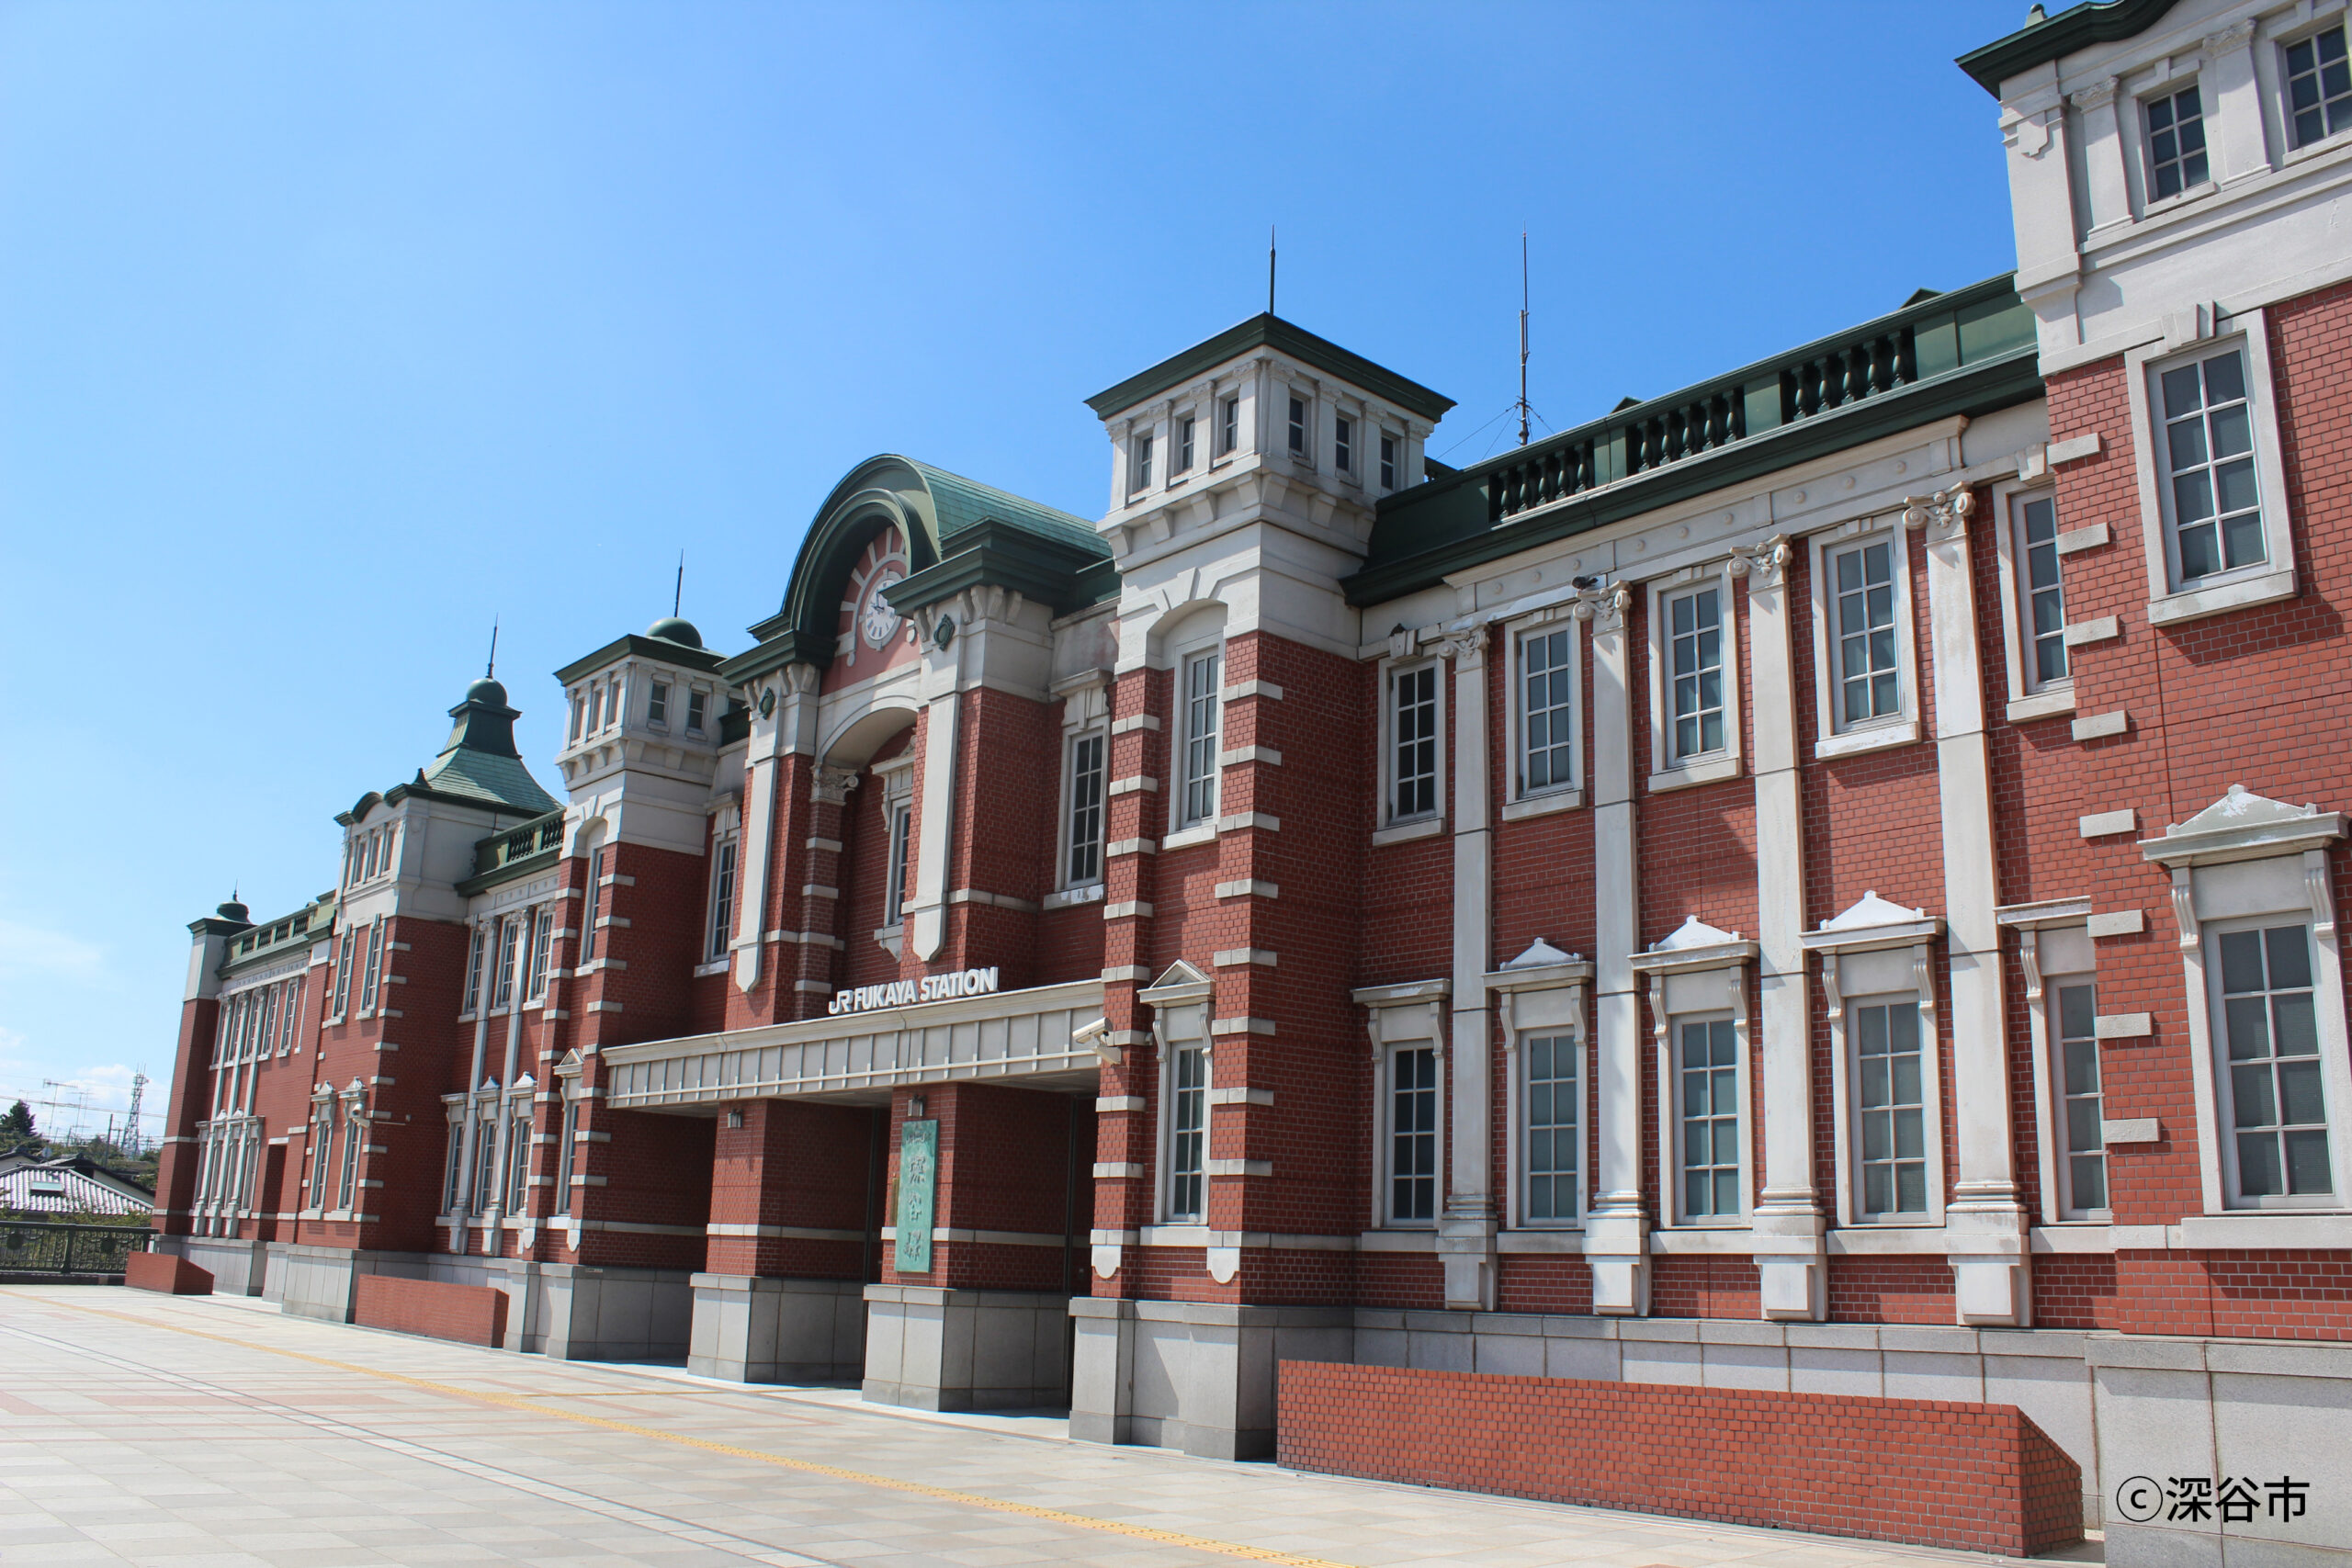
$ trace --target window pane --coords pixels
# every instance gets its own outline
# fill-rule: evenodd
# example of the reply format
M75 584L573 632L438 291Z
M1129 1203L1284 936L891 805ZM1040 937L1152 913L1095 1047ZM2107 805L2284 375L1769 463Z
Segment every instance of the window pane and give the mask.
M2263 937L2261 933L2253 931L2223 933L2219 940L2224 992L2240 993L2264 990Z

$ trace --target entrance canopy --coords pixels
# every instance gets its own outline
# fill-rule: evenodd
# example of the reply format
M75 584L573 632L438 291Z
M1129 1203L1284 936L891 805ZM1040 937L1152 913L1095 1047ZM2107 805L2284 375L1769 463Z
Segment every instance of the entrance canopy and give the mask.
M623 1110L684 1110L744 1100L789 1098L876 1099L897 1086L968 1079L1012 1080L1031 1089L1071 1089L1094 1081L1100 1064L1095 1051L1071 1035L1102 1014L1102 987L1099 977L1057 985L607 1048L609 1103Z

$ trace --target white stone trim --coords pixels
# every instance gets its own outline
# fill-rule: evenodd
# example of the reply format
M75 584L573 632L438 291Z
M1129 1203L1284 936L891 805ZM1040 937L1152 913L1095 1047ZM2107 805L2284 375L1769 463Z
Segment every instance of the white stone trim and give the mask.
M1594 965L1572 955L1564 961L1500 970L1483 976L1486 991L1494 998L1505 1055L1505 1199L1498 1213L1506 1231L1543 1235L1579 1229L1591 1203L1590 1119L1596 1098L1592 1084L1589 998ZM1526 1214L1526 1089L1522 1034L1570 1034L1578 1066L1577 1213L1566 1220L1532 1221Z
M1758 943L1706 926L1692 915L1677 933L1631 960L1647 983L1656 1068L1657 1135L1659 1165L1659 1212L1663 1226L1678 1229L1746 1230L1752 1222L1757 1189L1753 1160L1755 1135L1751 1071L1753 1036L1746 976L1758 953ZM1676 1063L1676 1024L1684 1020L1711 1020L1726 1015L1734 1026L1737 1086L1740 1210L1737 1216L1692 1218L1683 1212L1679 1074ZM1660 1235L1653 1233L1653 1251Z
M1364 1009L1374 1071L1369 1076L1371 1092L1370 1209L1376 1229L1434 1236L1444 1205L1450 1155L1446 1022L1453 986L1448 978L1355 989L1351 998ZM1391 1156L1391 1066L1396 1049L1432 1047L1437 1055L1434 1167L1436 1186L1430 1219L1396 1222L1389 1218L1388 1179Z
M1909 996L1919 1012L1927 1212L1921 1220L1901 1228L1942 1230L1946 1205L1941 1043L1939 1035L1932 942L1944 931L1944 920L1916 911L1912 919L1878 919L1884 902L1869 894L1850 910L1803 939L1805 948L1819 957L1831 1043L1833 1138L1838 1185L1835 1211L1838 1226L1877 1229L1879 1224L1861 1219L1859 1189L1860 1173L1855 1134L1853 1047L1847 1019L1852 1003ZM1908 985L1898 983L1890 972L1869 980L1855 972L1853 958L1883 953L1902 954Z
M2192 340L2147 342L2126 352L2125 360L2148 587L2147 614L2152 626L2170 625L2293 596L2297 591L2296 560L2278 423L2278 402L2267 333L2268 312L2258 305L2222 319ZM2200 580L2203 586L2186 590L2176 585L2164 478L2158 471L2157 450L2162 421L2155 412L2151 382L2165 364L2177 358L2210 356L2234 337L2245 348L2267 558L2262 565Z
M1504 681L1509 682L1504 704L1506 785L1501 817L1507 820L1583 806L1587 775L1584 626L1566 602L1508 620L1498 628ZM1521 642L1532 634L1547 635L1562 629L1567 633L1567 666L1572 692L1571 717L1570 783L1531 792L1526 786L1523 749L1525 690L1521 664Z
M1916 742L1919 738L1918 666L1921 653L1916 623L1909 539L1899 513L1855 518L1810 536L1816 726L1815 756L1826 759ZM1835 594L1829 570L1831 556L1883 536L1894 547L1891 572L1898 658L1898 709L1895 715L1845 728L1836 721L1834 657L1837 641L1834 622Z
M2071 655L2066 676L2039 684L2030 678L2024 595L2027 584L2019 534L2023 525L2021 508L2027 501L2048 498L2055 508L2055 491L2046 472L2034 482L1997 481L1992 491L2007 692L2007 718L2013 724L2073 711L2075 705ZM2064 591L2064 547L2059 547L2062 596Z
M1647 583L1650 746L1648 790L1657 793L1738 776L1744 761L1741 723L1742 626L1730 568L1730 556L1717 561L1687 568ZM1671 742L1669 627L1666 612L1670 602L1713 586L1720 594L1724 747L1682 758L1674 755Z

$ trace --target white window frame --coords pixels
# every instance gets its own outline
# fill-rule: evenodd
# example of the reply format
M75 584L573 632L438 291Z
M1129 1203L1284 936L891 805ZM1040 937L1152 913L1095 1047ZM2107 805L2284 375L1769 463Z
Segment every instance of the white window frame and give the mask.
M1361 438L1363 421L1360 416L1335 409L1333 414L1332 449L1334 453L1335 472L1351 481L1358 480Z
M686 711L682 732L688 737L706 738L712 726L711 712L712 690L699 685L690 685L686 694Z
M1505 820L1580 807L1584 803L1585 741L1584 626L1570 614L1569 605L1564 603L1507 623L1503 629L1508 658L1505 678L1510 685L1504 704L1507 752L1507 784L1502 816ZM1524 644L1530 638L1561 632L1566 635L1566 665L1571 694L1569 714L1569 780L1532 789L1526 784Z
M1216 1169L1212 1158L1215 1110L1219 1100L1215 1086L1215 1043L1209 1029L1215 982L1194 966L1179 960L1137 997L1153 1009L1152 1035L1158 1056L1154 1179L1151 1213L1159 1224L1188 1227L1206 1225ZM1174 1142L1173 1093L1175 1055L1179 1047L1197 1047L1204 1052L1205 1078L1202 1213L1198 1218L1171 1219Z
M1593 1118L1596 1098L1587 1002L1593 966L1580 958L1502 971L1486 976L1487 989L1495 1002L1505 1051L1505 1197L1503 1214L1506 1229L1558 1233L1580 1230L1591 1209ZM1528 1213L1528 1089L1526 1039L1538 1036L1568 1037L1575 1058L1578 1089L1577 1201L1574 1215L1536 1219Z
M670 694L673 689L672 682L658 680L649 682L647 725L650 729L666 731L668 725L668 710Z
M561 1117L554 1173L555 1193L553 1211L558 1217L570 1215L573 1209L573 1173L579 1145L579 1120L582 1102L576 1091L576 1080L562 1083Z
M2204 1215L2184 1220L2188 1246L2220 1247L2327 1245L2296 1238L2293 1226L2306 1214L2352 1213L2352 1066L2347 1064L2344 982L2328 847L2345 837L2343 813L2297 808L2233 789L2199 816L2142 843L2143 856L2170 869L2173 910L2183 966ZM2226 1072L2226 1043L2216 1022L2222 993L2214 936L2223 931L2291 922L2310 926L2314 1002L2329 1134L2333 1203L2240 1203L2233 1201L2222 1145L2221 1073ZM2284 1226L2288 1234L2248 1239L2248 1227Z
M554 909L543 905L527 916L527 958L526 969L525 1001L526 1006L543 1005L549 986L553 952Z
M1110 738L1106 725L1090 725L1064 733L1060 800L1056 844L1057 888L1067 891L1103 885L1107 872L1107 826L1111 769ZM1080 809L1092 809L1095 818L1091 839L1094 863L1092 876L1075 876L1072 863L1078 845L1077 818ZM1099 748L1095 796L1090 807L1081 807L1078 798L1078 755L1080 746L1091 741Z
M730 829L718 832L711 848L711 873L707 888L704 924L705 941L702 963L706 964L726 961L737 919L741 879L740 830Z
M1222 804L1223 750L1227 735L1223 721L1223 689L1229 670L1222 627L1213 634L1170 649L1169 659L1171 672L1172 739L1170 753L1170 836L1192 832L1204 839L1214 835ZM1193 663L1205 656L1216 660L1215 678L1209 683L1211 711L1215 724L1215 742L1210 746L1206 780L1210 797L1207 810L1194 815L1187 812L1190 756L1195 739L1193 704L1188 694ZM1163 849L1182 846L1164 842Z
M382 976L384 973L386 922L381 917L369 923L361 987L359 1012L362 1017L370 1015L377 1010L381 1000Z
M1283 453L1293 460L1313 469L1316 460L1316 444L1314 439L1317 416L1317 400L1313 394L1284 385ZM1297 416L1293 418L1290 405L1294 400L1300 405Z
M1740 626L1728 558L1722 561L1691 567L1648 584L1651 761L1648 786L1655 793L1737 777L1742 770ZM1670 607L1674 602L1712 588L1719 594L1724 745L1679 756L1675 746L1672 682Z
M1368 1214L1372 1231L1433 1233L1443 1216L1447 1195L1450 1152L1449 1107L1449 1054L1445 1033L1452 982L1442 979L1357 989L1352 998L1367 1009L1373 1071L1367 1076L1373 1099L1369 1124L1373 1131ZM1428 1219L1398 1220L1393 1217L1391 1183L1393 1151L1393 1066L1397 1050L1433 1049L1435 1077L1432 1213Z
M1379 762L1379 828L1372 841L1378 844L1441 830L1447 817L1447 776L1449 770L1449 671L1445 660L1432 655L1414 655L1380 660ZM1433 807L1402 816L1396 812L1398 686L1401 677L1425 671L1432 671L1434 744Z
M1910 538L1898 515L1858 518L1815 536L1810 540L1815 649L1816 732L1814 757L1823 760L1914 743L1920 739L1918 683L1919 652L1916 625ZM1881 540L1890 543L1897 664L1898 706L1896 713L1849 725L1841 724L1837 660L1838 642L1832 564L1837 555Z
M897 956L899 950L894 944L902 938L905 923L904 905L913 893L920 845L914 837L915 773L916 750L910 745L896 756L870 766L881 785L884 864L883 924L874 932L875 940ZM906 825L903 842L899 836L901 821Z
M445 1096L448 1138L443 1175L444 1200L438 1213L444 1218L460 1213L463 1200L465 1141L464 1096Z
M2055 486L2045 479L2031 482L2002 481L1993 488L1996 551L2000 586L2007 691L2007 719L2014 724L2075 711L2073 641L2067 642L2067 675L2049 682L2037 682L2032 675L2030 625L2026 600L2030 586L2026 557L2023 508L2029 502L2047 500L2056 508ZM2071 552L2063 513L2057 513L2057 555L2060 565L2062 602L2066 592L2064 562Z
M1171 486L1193 472L1197 463L1197 445L1199 416L1197 410L1187 408L1171 416L1168 479Z
M1447 1051L1442 1038L1429 1037L1384 1042L1375 1079L1378 1083L1376 1161L1380 1173L1377 1193L1379 1228L1393 1230L1433 1230L1442 1217L1447 1192ZM1396 1092L1396 1069L1398 1056L1405 1052L1429 1052L1431 1061L1430 1111L1433 1125L1429 1129L1430 1154L1430 1213L1425 1217L1400 1217L1395 1213L1394 1169Z
M1947 1160L1943 1139L1943 1046L1937 1025L1937 992L1932 942L1943 933L1943 919L1921 915L1913 919L1840 928L1835 920L1802 938L1806 948L1819 955L1831 1049L1837 1224L1864 1229L1941 1228L1945 1223ZM1854 1008L1905 999L1918 1010L1927 1213L1866 1220L1861 1213L1861 1168L1858 1122L1856 1047L1849 1022Z
M1701 950L1690 963L1665 962L1641 968L1647 976L1657 1079L1657 1147L1660 1154L1660 1212L1670 1228L1711 1229L1743 1228L1750 1224L1755 1200L1752 1032L1746 974L1756 944L1736 938L1720 952ZM1687 1211L1682 1173L1683 1121L1680 1104L1680 1027L1684 1022L1727 1021L1733 1025L1738 1126L1738 1209L1735 1214L1691 1216Z
M2341 9L2275 38L2275 103L2278 122L2279 143L2290 158L2335 144L2352 133L2352 124L2340 130L2324 130L2320 136L2309 141L2297 142L2294 124L2295 112L2290 96L2290 64L2287 52L2297 45L2314 39L2333 28L2345 30L2347 46L2352 46L2352 19Z
M1220 460L1233 457L1242 450L1244 427L1242 416L1243 393L1232 390L1218 397L1215 404L1217 427L1214 439L1216 444L1215 458Z
M2096 944L2085 925L2092 900L2085 897L2001 910L1997 917L2002 925L2018 927L2020 967L2024 987L2034 1081L2041 1222L2046 1224L2106 1224L2111 1216L2111 1209L2087 1209L2071 1204L2065 1171L2064 1080L2062 1033L2056 1020L2057 988L2069 984L2098 984ZM2103 1103L2109 1080L2105 1050L2101 1051L2100 1071ZM2112 1198L2113 1167L2109 1162L2109 1190Z
M1153 489L1153 470L1157 449L1155 423L1142 423L1131 430L1128 445L1127 494L1132 497Z
M1377 464L1376 474L1380 489L1385 492L1392 492L1402 488L1404 468L1405 438L1401 433L1382 425L1377 427L1375 459Z
M481 1010L483 993L481 988L488 964L488 921L477 918L471 924L466 979L459 1017L461 1021L477 1016Z
M2221 937L2289 925L2301 928L2310 945L2312 974L2312 999L2315 1016L2324 1004L2318 972L2319 928L2310 915L2299 908L2277 913L2204 920L2201 925L2209 982L2208 1025L2213 1036L2211 1062L2214 1075L2217 1132L2215 1146L2222 1170L2224 1201L2233 1213L2341 1212L2346 1206L2344 1098L2333 1090L2331 1064L2339 1065L2345 1050L2341 1025L2331 1031L2328 1019L2316 1019L2324 1121L2330 1162L2331 1190L2324 1195L2244 1195L2237 1165L2233 1093L2225 1081L2229 1069L2223 1012L2227 999L2219 982Z
M2151 625L2174 624L2295 596L2297 572L2278 423L2276 389L2267 340L2267 310L2256 307L2222 319L2214 331L2196 337L2144 344L2126 352L2126 373L2143 524L2143 540L2150 592L2146 612ZM2176 574L2168 477L2158 456L2163 423L2154 389L2158 377L2177 361L2210 356L2234 344L2242 348L2245 363L2267 560L2259 565L2202 578L2195 587L2179 586Z
M2214 134L2219 104L2201 71L2192 71L2147 86L2132 97L2139 183L2143 199L2143 213L2161 211L2216 188L2215 164L2218 161ZM2157 194L2157 168L2149 110L2158 101L2168 101L2192 87L2198 92L2205 171L2200 180L2185 182L2180 189L2168 195Z
M336 1174L336 1201L334 1212L348 1214L358 1212L363 1190L358 1173L362 1141L365 1136L366 1121L356 1099L345 1096L341 1120L344 1123L344 1145Z

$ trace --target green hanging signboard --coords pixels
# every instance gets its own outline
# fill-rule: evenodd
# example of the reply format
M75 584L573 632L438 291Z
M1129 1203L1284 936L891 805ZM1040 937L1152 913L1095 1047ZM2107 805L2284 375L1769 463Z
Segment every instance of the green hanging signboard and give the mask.
M922 1274L930 1271L934 1204L938 1134L937 1120L909 1120L902 1123L898 1198L895 1220L894 1267L899 1273Z

